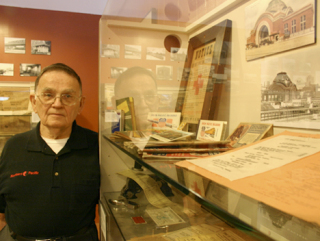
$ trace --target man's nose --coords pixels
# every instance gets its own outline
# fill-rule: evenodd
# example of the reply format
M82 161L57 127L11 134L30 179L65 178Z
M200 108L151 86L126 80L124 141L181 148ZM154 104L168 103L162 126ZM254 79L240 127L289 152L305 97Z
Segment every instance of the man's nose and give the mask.
M54 99L53 104L52 102L52 106L62 106L63 105L61 101L61 97L60 96L56 96Z

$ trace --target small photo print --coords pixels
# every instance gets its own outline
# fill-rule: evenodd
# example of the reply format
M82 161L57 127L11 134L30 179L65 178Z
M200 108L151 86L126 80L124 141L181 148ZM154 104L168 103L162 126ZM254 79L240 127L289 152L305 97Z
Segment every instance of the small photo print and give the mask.
M31 40L31 54L44 55L51 55L51 41L37 40Z
M172 80L173 76L172 71L173 73L173 67L171 66L160 65L156 65L156 78L159 80Z
M121 74L127 70L127 68L125 67L111 67L111 78L117 79Z
M172 46L171 50L171 54L170 55L171 61L177 61L182 62L186 61L187 51L187 49L185 48L173 48Z
M147 48L147 52L146 59L149 60L157 60L164 61L165 59L165 50L166 52L165 48L148 47Z
M41 65L39 64L33 64L21 63L20 66L20 76L38 76L40 73L41 69Z
M104 44L102 44L101 49L101 57L115 58L119 58L120 56L120 45Z
M0 63L0 76L14 76L14 64L8 63Z
M26 41L25 38L13 38L5 37L4 41L5 43L5 53L21 54L25 54L26 45Z
M125 45L125 58L128 59L141 59L141 46L135 45Z

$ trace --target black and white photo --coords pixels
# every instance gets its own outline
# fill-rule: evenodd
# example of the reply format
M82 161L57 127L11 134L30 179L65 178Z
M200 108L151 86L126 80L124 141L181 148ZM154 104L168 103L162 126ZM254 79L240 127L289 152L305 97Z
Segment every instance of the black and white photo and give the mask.
M20 66L20 76L38 76L40 74L41 70L41 65L39 64L22 63L21 63Z
M117 79L121 74L127 70L127 68L125 67L111 67L111 78Z
M31 52L32 54L45 55L51 55L51 41L37 40L31 40Z
M0 76L14 76L14 64L8 63L0 63Z
M172 66L162 65L156 65L156 78L159 80L172 80L173 76L173 68Z
M120 45L106 44L102 44L101 49L101 57L114 58L119 58L120 56Z
M128 59L141 59L141 48L142 50L141 46L137 45L125 45L125 58Z
M320 60L320 54L316 51L310 50L306 50L302 52L297 52L281 57L276 57L268 58L261 64L261 122L271 123L275 126L284 127L297 128L320 129L320 78L318 68Z
M6 37L4 38L5 46L5 53L21 54L25 54L26 46L26 42L25 38L16 38Z
M165 59L165 52L166 52L165 48L149 47L147 47L147 52L146 59L149 60L157 60L164 61Z

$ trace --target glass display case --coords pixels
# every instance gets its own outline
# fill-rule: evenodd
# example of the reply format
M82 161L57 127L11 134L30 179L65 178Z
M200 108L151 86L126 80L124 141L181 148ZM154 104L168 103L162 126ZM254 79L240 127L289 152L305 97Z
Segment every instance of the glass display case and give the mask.
M309 170L303 174L296 170L290 173L278 168L272 171L273 181L268 182L273 189L263 198L257 198L239 190L246 189L236 187L238 181L226 181L214 174L198 172L198 168L186 168L180 163L187 158L203 157L217 154L216 148L229 147L235 151L228 140L199 142L199 120L220 121L226 123L224 137L236 133L240 123L249 123L252 127L249 137L254 140L258 135L259 124L270 124L272 134L277 136L287 130L306 135L320 134L317 124L318 103L317 62L316 54L307 60L308 55L319 50L318 44L306 41L306 45L293 50L280 51L278 46L296 41L302 34L291 35L271 25L270 21L259 21L266 15L275 17L276 13L286 10L287 18L302 13L316 12L316 6L312 0L304 6L289 6L289 1L270 1L269 5L261 6L262 12L256 15L250 14L259 1L227 0L143 1L109 0L100 21L99 133L101 169L100 230L101 240L293 240L320 240L319 215L296 215L299 211L285 208L284 194L289 196L302 206L310 206L319 198L312 195L313 202L300 204L298 195L304 195L300 188ZM143 151L148 145L159 145L159 141L149 136L157 128L172 128L181 135L186 132L194 134L174 143L180 154L161 154L149 156ZM290 182L297 189L283 192L279 186L282 180L276 178L282 175L290 178ZM315 169L304 187L317 190L317 175ZM304 34L314 34L316 25L314 21ZM259 188L259 183L250 183L251 178L245 177L246 184ZM204 147L216 152L199 152ZM307 22L316 17L301 17ZM192 149L195 153L188 151L182 156L182 150ZM220 149L220 156L230 152ZM267 196L276 200L272 206ZM314 210L318 211L320 207L316 205ZM178 128L174 123L178 119Z

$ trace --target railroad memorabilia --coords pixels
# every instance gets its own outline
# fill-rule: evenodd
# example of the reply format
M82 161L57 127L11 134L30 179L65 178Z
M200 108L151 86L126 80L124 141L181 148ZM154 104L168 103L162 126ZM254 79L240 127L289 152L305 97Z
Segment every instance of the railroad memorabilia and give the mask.
M316 33L315 14L317 9L315 0L295 1L284 0L280 1L275 1L257 0L245 8L246 31L246 59L251 60L274 54L307 45L315 43L316 39Z
M184 71L190 71L188 81L181 81L180 92L176 107L176 112L182 112L182 122L184 122L197 125L200 119L214 119L216 112L216 108L219 103L221 88L221 83L226 80L225 77L224 70L228 60L227 59L230 38L231 36L231 20L226 20L205 31L190 39L188 50L188 59L185 65Z
M197 135L197 140L208 140L217 141L224 140L227 126L227 122L223 121L222 121L201 120L200 119Z

